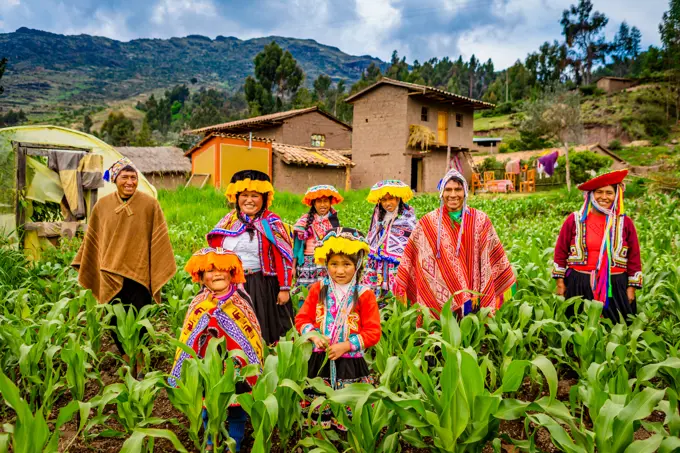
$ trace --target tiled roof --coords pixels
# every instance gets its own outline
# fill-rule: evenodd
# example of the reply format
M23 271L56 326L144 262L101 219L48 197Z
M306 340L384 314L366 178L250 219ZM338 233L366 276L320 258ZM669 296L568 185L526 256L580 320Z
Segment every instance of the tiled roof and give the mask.
M348 97L345 101L351 103L368 92L381 85L386 84L406 88L413 93L419 93L426 97L442 101L452 101L454 105L458 104L463 105L470 105L476 109L495 108L494 104L478 100L464 96L452 93L436 88L392 79L384 77L374 84Z
M286 164L301 165L305 166L308 165L330 167L346 167L355 165L351 160L341 154L340 150L324 148L296 146L294 145L281 144L274 142L272 145L273 152L283 160Z
M202 139L195 145L185 153L185 156L189 156L195 151L201 147L205 143L214 137L219 137L239 139L243 140L247 142L250 140L250 136L246 134L215 133L212 133L207 135ZM269 143L273 141L272 139L253 136L252 141Z
M352 127L315 106L307 108L292 110L254 117L205 127L184 132L187 134L199 134L208 133L214 131L223 131L233 129L237 129L256 125L263 126L276 124L288 118L317 111L321 114L351 130Z

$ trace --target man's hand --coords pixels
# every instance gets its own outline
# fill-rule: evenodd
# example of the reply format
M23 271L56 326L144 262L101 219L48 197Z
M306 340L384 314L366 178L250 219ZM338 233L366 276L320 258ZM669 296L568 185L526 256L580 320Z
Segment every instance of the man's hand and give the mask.
M627 289L627 294L629 301L629 303L632 303L636 298L636 288L634 287L630 287L630 285Z
M284 305L290 301L290 292L288 291L281 291L278 293L277 300L277 304L280 305Z
M558 278L556 281L557 285L556 290L556 294L560 296L565 296L566 292L566 287L563 278Z
M331 360L336 360L346 353L351 350L351 345L348 341L346 342L338 343L330 346L327 350L328 358Z

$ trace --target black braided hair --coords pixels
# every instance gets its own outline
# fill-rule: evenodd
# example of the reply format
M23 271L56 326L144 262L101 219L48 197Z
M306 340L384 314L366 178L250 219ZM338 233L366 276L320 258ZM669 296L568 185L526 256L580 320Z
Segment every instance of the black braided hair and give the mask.
M386 210L383 208L381 203L378 203L379 211L379 216L378 218L379 222L382 222L386 214ZM400 197L400 200L398 210L398 215L402 215L406 208L406 205Z
M307 215L307 219L305 227L305 231L307 231L312 224L314 220L314 215L317 214L316 208L315 207L313 202L312 205L309 210Z
M358 287L358 283L360 280L363 272L364 266L363 259L363 252L359 252L351 255L342 253L336 253L330 252L326 257L326 264L330 259L330 258L336 255L341 255L345 256L351 260L354 264L356 268L356 278L354 288L354 300L356 304L359 299ZM321 285L319 296L319 302L325 301L328 291L328 287L325 285ZM361 264L358 263L362 260Z

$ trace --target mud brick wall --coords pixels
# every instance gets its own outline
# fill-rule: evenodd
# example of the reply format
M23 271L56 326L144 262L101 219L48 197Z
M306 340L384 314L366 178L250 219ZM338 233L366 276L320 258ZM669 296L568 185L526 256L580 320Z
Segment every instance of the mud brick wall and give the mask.
M280 158L275 155L273 159L273 183L276 191L283 191L300 194L304 193L311 186L323 184L329 184L333 185L340 190L344 190L345 186L345 168L306 166L290 165L283 162Z
M311 112L306 114L286 119L280 129L280 133L275 138L277 142L285 144L304 146L311 146L311 136L314 134L321 134L325 136L325 148L340 149L350 149L352 145L352 133L350 129L336 122L317 112Z
M407 183L410 181L411 173L410 158L405 155L408 136L407 107L407 89L385 85L370 92L356 100L353 104L354 108L352 146L352 160L357 164L352 170L352 189L359 189L369 187L381 179L400 179Z

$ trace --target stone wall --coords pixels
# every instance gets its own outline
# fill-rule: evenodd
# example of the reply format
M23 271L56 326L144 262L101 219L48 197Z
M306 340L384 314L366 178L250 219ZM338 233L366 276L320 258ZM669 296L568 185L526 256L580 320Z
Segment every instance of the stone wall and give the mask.
M385 179L400 179L408 184L411 177L411 164L410 157L405 156L408 137L407 104L407 89L388 85L383 85L358 98L353 104L354 112L353 119L352 160L357 164L352 170L352 189L358 189L370 187L378 181Z

